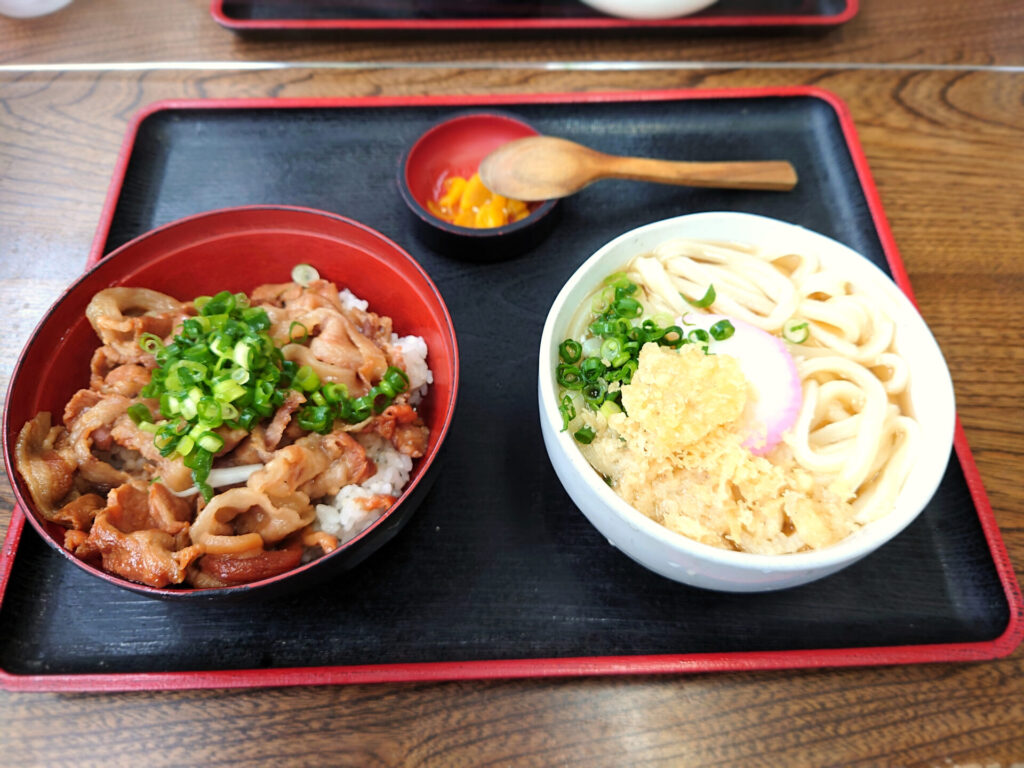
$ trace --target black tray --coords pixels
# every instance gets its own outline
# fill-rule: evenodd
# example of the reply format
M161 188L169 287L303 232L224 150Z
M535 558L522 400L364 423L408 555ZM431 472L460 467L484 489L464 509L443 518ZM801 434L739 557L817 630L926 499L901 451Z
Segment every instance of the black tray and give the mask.
M378 0L211 0L211 13L219 23L236 31L286 31L402 29L406 30L511 29L615 29L640 27L706 29L748 27L828 27L844 23L857 13L859 0L720 0L705 10L683 17L649 21L613 17L595 10L577 0Z
M128 688L747 668L993 657L1010 651L1020 639L1019 593L962 437L937 496L918 520L894 541L860 563L815 584L764 595L718 594L685 587L648 572L610 547L565 495L543 450L536 407L536 349L549 303L580 262L614 236L647 222L695 211L742 210L791 221L834 237L886 269L887 255L899 262L845 111L833 98L813 90L492 98L485 105L516 114L540 130L614 153L695 159L790 159L802 180L793 193L736 192L604 181L561 203L561 219L545 242L518 258L486 265L452 258L421 245L395 186L401 152L435 121L475 106L470 99L333 102L201 102L158 105L139 118L97 238L97 256L158 225L204 210L256 203L295 204L334 211L374 227L410 251L436 282L452 313L463 357L459 403L440 477L416 515L397 538L343 579L306 594L276 600L208 605L153 601L93 579L44 545L29 526L7 543L9 575L0 595L0 684L17 688Z

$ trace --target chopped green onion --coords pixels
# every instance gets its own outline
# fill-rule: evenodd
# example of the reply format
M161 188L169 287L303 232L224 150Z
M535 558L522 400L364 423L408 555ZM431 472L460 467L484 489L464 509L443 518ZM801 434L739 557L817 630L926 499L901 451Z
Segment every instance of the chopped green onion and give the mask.
M625 384L630 384L633 375L638 368L638 361L635 359L631 359L619 369L619 376L618 380Z
M603 378L596 381L587 383L583 388L582 393L584 400L592 409L596 409L605 401L605 397L607 393L607 383Z
M212 397L205 396L198 399L195 405L196 414L201 423L210 428L215 428L223 422L224 416L222 404ZM228 403L223 405L233 408Z
M607 362L610 367L618 367L625 363L630 357L629 353L624 350L624 342L621 338L613 337L604 340L601 346L600 352L600 356L602 360Z
M375 414L380 414L390 405L393 398L381 389L380 385L371 388L367 396L371 398L372 407Z
M359 423L371 417L372 413L373 401L367 396L362 396L351 400L349 406L350 412L350 416L352 423Z
M128 407L127 413L132 420L136 425L147 422L151 423L153 421L151 412L145 404L141 403L136 403Z
M140 335L138 343L141 349L148 354L155 354L164 348L163 340L158 336L152 333L147 332Z
M571 397L567 394L562 397L559 407L559 412L562 419L562 432L566 431L571 421L576 418L577 413Z
M271 327L271 322L266 310L260 307L252 307L245 309L242 313L242 318L252 331L257 332L266 330Z
M303 408L299 413L298 420L299 426L304 429L320 433L324 433L328 432L332 422L330 418L330 408L321 406L311 406Z
M643 321L640 327L633 330L639 337L642 333L644 343L659 340L665 334L666 330L650 319Z
M633 285L634 291L636 287L629 280L627 273L623 272L617 272L610 275L604 279L603 284L610 287L616 288L628 285Z
M621 413L623 408L613 401L607 399L600 405L599 412L603 414L606 418L614 414Z
M733 336L735 332L735 328L729 320L723 319L712 325L709 331L712 338L718 341L723 341Z
M223 438L219 435L211 431L205 431L196 440L196 444L201 448L214 454L223 448L225 443Z
M596 435L593 429L589 426L585 426L574 432L574 438L582 444L590 444Z
M386 371L382 379L382 383L386 382L397 394L405 391L409 384L409 376L401 369L391 365Z
M240 427L249 432L259 418L259 414L250 408L244 408L237 418Z
M702 309L710 307L714 302L716 298L716 293L713 284L710 284L705 294L700 300L694 301L684 296L682 297L692 306Z
M213 488L207 483L203 481L196 481L196 485L204 499L204 501L208 503L213 498L214 494Z
M803 344L809 339L809 325L807 321L794 317L786 321L783 326L782 333L785 340L795 344Z
M180 414L186 419L190 421L196 418L198 413L196 403L187 397L186 399L180 401Z
M201 315L211 317L219 315L229 315L236 307L236 299L235 295L228 291L221 291L209 299L199 311Z
M251 345L243 341L239 341L234 348L232 357L234 361L239 367L248 371L253 365L255 353Z
M314 281L319 279L320 276L317 270L309 264L299 263L294 266L291 273L291 277L292 281L304 287L306 287Z
M569 389L581 389L583 382L580 370L576 365L561 364L556 367L556 378L560 386Z
M324 398L328 403L333 405L341 402L347 398L348 394L347 387L343 384L332 382L325 382L321 389Z
M230 379L222 380L213 385L212 389L214 397L221 402L231 402L240 398L246 395L246 390L234 380Z
M184 458L183 463L193 471L193 478L197 486L202 487L201 484L207 480L212 464L213 454L205 449L197 446Z
M559 347L559 356L564 363L573 364L577 363L580 359L582 355L582 345L573 339L566 339Z
M608 366L598 357L591 357L584 360L579 368L580 374L583 380L587 382L594 382L608 370Z
M311 392L320 386L320 380L318 376L311 366L305 365L297 370L292 384L304 392Z
M643 307L637 300L630 297L624 297L616 300L612 306L612 310L618 317L630 319L638 318L643 313Z
M162 416L169 418L179 413L179 402L178 398L168 393L163 393L159 399L159 410Z
M658 341L659 345L668 346L676 349L686 342L686 340L681 327L676 325L672 325L665 328L665 332Z
M596 314L601 314L608 310L615 298L615 289L611 286L607 286L592 298L590 307L592 312Z
M302 322L294 321L290 324L288 334L290 343L304 344L309 337L309 330ZM297 337L294 332L296 328L301 329L301 332Z
M344 384L322 381L314 369L286 360L268 332L272 324L265 308L251 306L247 295L224 290L212 296L199 296L192 302L198 314L184 319L167 345L156 334L141 334L139 346L155 357L157 365L140 395L157 401L163 421L153 424L153 415L144 403L134 403L127 411L141 429L153 435L154 445L162 456L181 455L186 467L191 468L194 482L208 500L213 491L207 481L213 457L225 447L224 438L213 431L226 424L229 428L251 431L261 419L268 418L285 403L291 389L302 393L305 404L295 419L302 428L327 434L338 419L357 424L390 406L410 385L409 376L398 367L389 366L379 382L360 398L351 398ZM310 331L301 323L293 323L289 331L290 341L307 340ZM314 269L308 279L318 279Z
M709 333L703 329L697 328L688 333L687 340L693 343L700 343L705 344L709 343L711 337Z

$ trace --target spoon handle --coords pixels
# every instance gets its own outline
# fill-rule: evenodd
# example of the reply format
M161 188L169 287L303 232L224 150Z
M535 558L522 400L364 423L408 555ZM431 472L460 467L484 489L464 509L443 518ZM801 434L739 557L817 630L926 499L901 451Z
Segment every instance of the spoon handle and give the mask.
M605 177L702 187L780 191L789 191L797 184L797 174L790 162L782 161L683 162L656 160L644 158L607 156L600 176Z

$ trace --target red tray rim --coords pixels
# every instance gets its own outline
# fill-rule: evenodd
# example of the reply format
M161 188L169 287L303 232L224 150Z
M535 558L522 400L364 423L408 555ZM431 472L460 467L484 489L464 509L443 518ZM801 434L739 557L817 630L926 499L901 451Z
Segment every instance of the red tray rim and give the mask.
M1008 604L1009 620L1004 632L994 639L974 642L755 652L736 652L436 662L233 670L127 673L39 674L19 675L0 668L0 688L13 691L109 691L260 687L612 675L689 673L891 665L916 663L983 661L1010 655L1024 639L1024 599L959 418L953 442ZM849 108L836 94L815 86L724 89L674 89L642 91L290 99L261 98L164 100L150 104L132 115L118 157L86 266L90 266L101 258L140 125L150 116L163 111L206 109L284 109L441 106L449 107L753 98L815 97L828 104L837 115L881 243L896 283L914 301L911 286L855 129ZM2 604L25 521L25 512L15 507L0 554L0 600Z
M846 0L845 10L829 15L802 14L780 15L720 16L711 15L662 20L635 20L606 17L547 18L445 19L424 20L420 19L279 19L241 20L229 17L224 10L225 0L211 0L210 12L215 21L222 26L236 32L246 31L383 30L450 30L513 29L539 30L548 29L613 29L656 28L732 28L755 27L821 27L834 26L847 22L858 13L860 0Z

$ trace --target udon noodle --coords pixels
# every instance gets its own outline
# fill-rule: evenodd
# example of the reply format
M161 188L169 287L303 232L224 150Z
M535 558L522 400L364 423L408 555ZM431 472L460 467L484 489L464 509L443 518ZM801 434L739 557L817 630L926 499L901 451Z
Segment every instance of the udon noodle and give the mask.
M912 466L920 438L919 426L910 413L907 364L895 348L896 326L882 298L866 292L841 271L823 264L817 255L720 242L674 239L634 258L624 270L628 279L640 287L635 296L643 305L643 317L670 317L684 324L699 311L739 320L785 340L795 363L802 392L797 418L778 446L764 457L787 471L800 469L848 509L850 517L847 533L890 512ZM585 340L592 317L580 312L569 332L574 339ZM699 310L692 304L706 294L710 285L714 287L714 302ZM749 549L726 537L718 546Z

